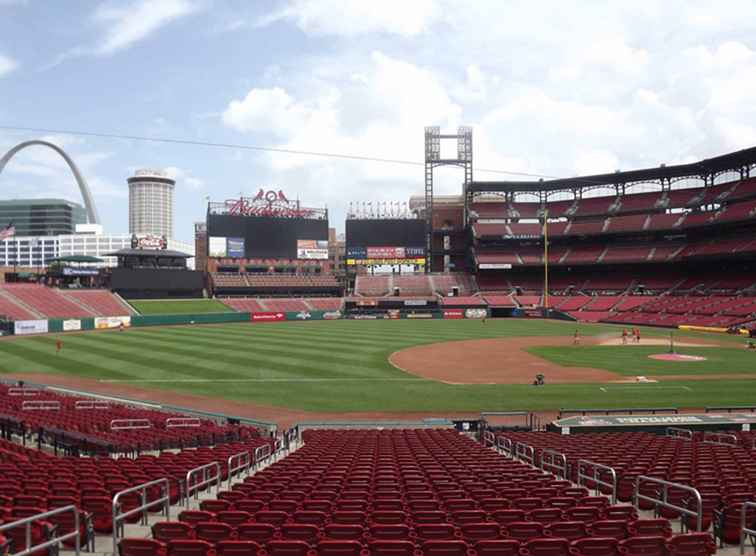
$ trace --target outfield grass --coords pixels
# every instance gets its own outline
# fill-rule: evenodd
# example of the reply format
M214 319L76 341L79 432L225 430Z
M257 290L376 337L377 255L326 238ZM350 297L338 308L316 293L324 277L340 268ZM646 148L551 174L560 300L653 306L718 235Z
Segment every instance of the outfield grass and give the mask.
M219 301L212 299L188 299L184 300L133 300L129 302L141 315L156 315L193 314L233 312L233 310Z
M391 367L386 358L397 349L434 342L497 337L571 335L576 328L584 335L617 334L621 327L609 325L579 325L554 321L497 319L486 322L461 320L403 321L325 321L152 328L136 328L121 332L100 332L65 335L63 352L55 356L55 335L12 339L0 342L0 372L55 372L134 385L297 409L328 411L429 411L442 415L446 412L515 409L543 410L564 407L592 407L746 405L756 400L756 380L710 380L638 385L549 384L541 388L523 385L451 385L417 378ZM742 348L743 340L716 335L678 333L678 338L723 340L742 347L706 348L707 363L685 364L653 361L653 368L646 366L648 352L664 353L667 348L570 346L538 353L563 364L593 366L630 374L700 374L755 371L756 356ZM669 335L667 330L644 329L644 337ZM705 348L682 348L681 352L697 353ZM748 366L747 355L755 364Z

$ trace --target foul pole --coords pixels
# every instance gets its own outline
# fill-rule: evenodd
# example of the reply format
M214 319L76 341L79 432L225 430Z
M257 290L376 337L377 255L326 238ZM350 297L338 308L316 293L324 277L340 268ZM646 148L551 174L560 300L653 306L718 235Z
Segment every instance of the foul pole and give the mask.
M549 295L548 272L548 247L549 243L548 238L548 209L545 209L544 214L543 234L544 242L544 300L543 304L546 311L549 309Z

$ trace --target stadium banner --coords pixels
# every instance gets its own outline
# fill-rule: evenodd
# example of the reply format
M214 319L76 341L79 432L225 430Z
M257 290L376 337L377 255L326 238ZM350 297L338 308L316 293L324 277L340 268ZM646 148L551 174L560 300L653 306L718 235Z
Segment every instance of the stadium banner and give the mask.
M250 322L269 322L282 321L286 320L286 313L282 312L251 312L250 315Z
M423 299L408 299L403 302L404 306L427 306L428 302L427 300Z
M115 316L113 317L97 317L94 319L95 329L113 329L123 327L131 327L131 316Z
M481 270L507 269L511 269L513 264L507 263L479 263L477 267Z
M328 242L321 240L303 240L299 239L297 242L297 259L312 260L327 260L329 255L328 250Z
M345 260L347 265L425 265L425 258L378 259L371 258L361 259L349 259Z
M443 309L443 319L465 319L464 309Z
M401 311L397 309L390 309L386 311L386 314L384 318L392 320L397 320L401 318Z
M410 313L403 316L408 319L430 319L435 318L433 313Z
M331 312L319 310L286 312L285 315L287 321L298 321L321 320L335 320L341 318L341 313L338 311L331 311Z
M486 308L469 308L465 310L465 318L470 319L481 319L486 317L488 313Z
M407 258L425 258L425 247L405 247L405 254Z
M208 257L227 257L227 237L210 236L208 239Z
M226 244L226 256L232 258L244 258L245 254L245 239L242 237L228 237Z
M47 320L22 320L14 322L14 334L19 335L23 335L47 333L49 329Z
M359 314L355 315L348 315L347 318L355 320L376 320L380 318L382 318L375 314Z
M99 275L99 269L93 268L83 268L63 267L63 276L95 276Z
M81 320L75 319L71 319L67 320L62 320L62 331L78 331L82 329L82 325Z
M344 317L340 311L324 311L322 316L323 320L338 320Z
M365 299L363 300L358 300L356 303L357 306L378 306L378 300L376 299Z
M359 259L367 259L367 249L363 247L350 247L352 246L346 248L346 258Z
M367 247L367 259L403 259L407 257L404 247L394 247L383 246L379 247Z

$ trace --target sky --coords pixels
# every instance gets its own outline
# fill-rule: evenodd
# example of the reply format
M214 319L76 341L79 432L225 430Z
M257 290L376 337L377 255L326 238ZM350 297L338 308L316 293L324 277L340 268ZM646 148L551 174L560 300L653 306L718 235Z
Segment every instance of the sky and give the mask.
M423 161L423 126L435 125L452 132L460 125L473 126L475 179L524 179L515 172L564 177L693 161L756 145L756 4L750 0L719 2L689 0L627 1L384 0L380 2L321 0L172 0L82 1L0 0L0 125L128 135ZM281 190L306 205L329 208L330 224L342 231L349 202L403 201L423 191L423 167L238 149L0 129L0 153L23 140L42 138L56 142L72 156L88 180L107 233L128 232L127 179L138 168L163 168L177 178L174 237L188 241L193 237L193 222L204 220L207 198L219 201L264 189ZM61 197L80 202L78 188L64 163L52 152L37 146L20 152L0 176L0 198ZM437 194L459 194L463 177L458 169L443 169L436 174Z

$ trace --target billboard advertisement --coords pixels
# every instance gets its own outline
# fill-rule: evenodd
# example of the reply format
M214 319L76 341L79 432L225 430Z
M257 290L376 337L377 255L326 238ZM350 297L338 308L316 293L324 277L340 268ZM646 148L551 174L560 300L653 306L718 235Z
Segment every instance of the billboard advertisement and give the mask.
M122 327L130 327L131 323L131 316L117 316L115 317L95 317L94 322L95 329L114 329Z
M465 318L470 319L484 319L487 315L487 309L483 308L469 308L465 310Z
M465 319L464 309L443 309L443 319Z
M347 265L377 265L375 266L384 265L394 266L401 265L425 265L425 258L413 258L391 259L375 259L371 258L361 259L355 259L349 258L345 260Z
M217 236L208 236L208 257L227 257L227 239L224 235L223 237Z
M48 320L23 320L14 322L14 333L17 335L23 335L44 333L48 332Z
M367 247L367 259L405 259L405 247L397 247L379 246L377 247Z
M96 276L99 274L99 270L95 268L85 268L63 267L63 276Z
M286 316L284 312L254 312L250 314L250 321L255 322L269 322L282 321L286 320Z
M77 319L71 319L62 321L62 331L78 331L82 329L81 321Z
M226 244L226 256L232 258L244 258L245 254L245 239L240 237L228 237Z
M297 240L297 259L318 260L327 260L329 255L328 250L328 240L301 240Z

